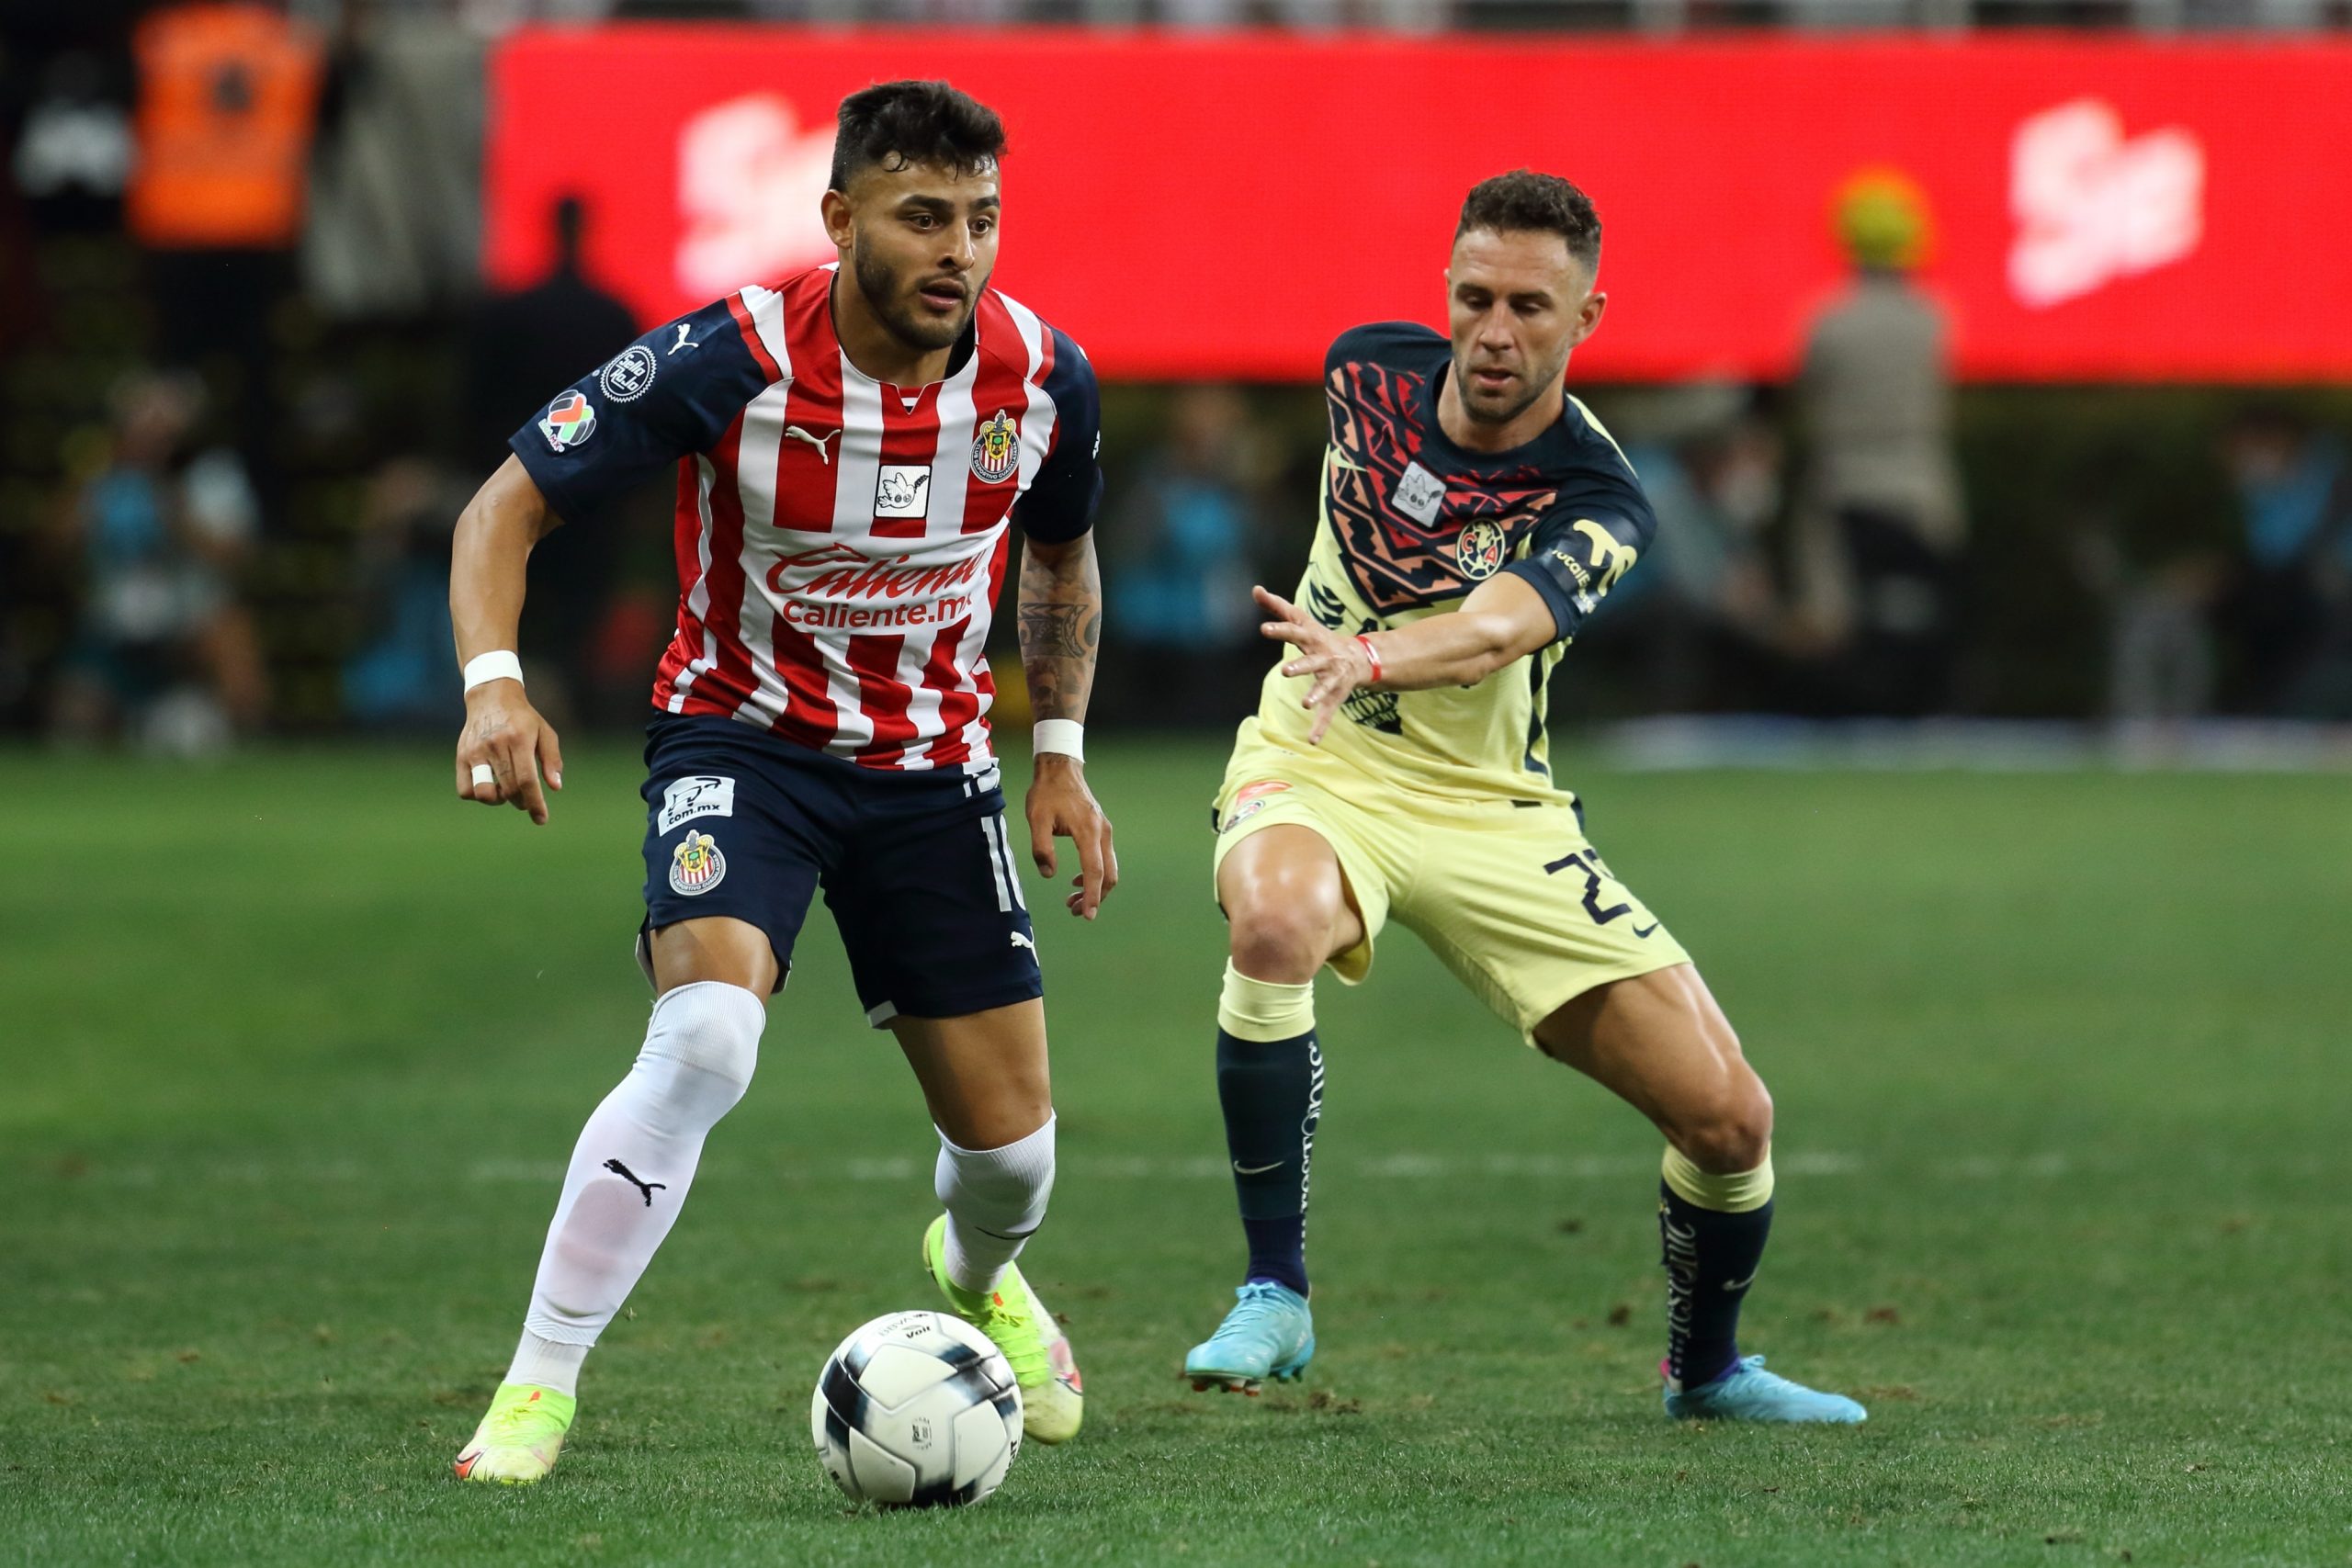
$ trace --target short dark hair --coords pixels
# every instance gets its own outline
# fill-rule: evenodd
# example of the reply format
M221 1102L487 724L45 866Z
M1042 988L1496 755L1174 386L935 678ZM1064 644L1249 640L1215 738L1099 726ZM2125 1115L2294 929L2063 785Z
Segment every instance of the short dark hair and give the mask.
M894 170L916 164L936 165L960 176L981 172L1001 160L1007 149L1003 123L993 110L944 81L902 80L874 85L843 99L839 107L836 138L829 182L831 190L845 191L851 179L869 167L883 166Z
M1589 197L1574 184L1558 176L1521 168L1486 179L1471 189L1462 209L1455 238L1475 229L1502 232L1531 231L1557 233L1565 240L1570 255L1596 273L1600 254L1601 225Z

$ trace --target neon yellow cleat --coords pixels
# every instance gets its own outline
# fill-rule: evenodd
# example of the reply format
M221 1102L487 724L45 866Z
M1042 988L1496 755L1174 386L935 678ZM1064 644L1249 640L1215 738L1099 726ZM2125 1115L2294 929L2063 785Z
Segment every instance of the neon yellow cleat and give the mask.
M1017 1266L1008 1267L996 1291L985 1297L951 1283L944 1270L944 1214L932 1223L923 1238L924 1267L956 1314L980 1329L1002 1352L1012 1368L1023 1399L1024 1438L1042 1443L1057 1444L1076 1436L1083 1417L1082 1381L1069 1341L1046 1305L1028 1286Z
M532 1483L543 1479L553 1470L576 1411L576 1398L535 1385L506 1383L500 1386L488 1413L451 1468L458 1480L509 1484Z

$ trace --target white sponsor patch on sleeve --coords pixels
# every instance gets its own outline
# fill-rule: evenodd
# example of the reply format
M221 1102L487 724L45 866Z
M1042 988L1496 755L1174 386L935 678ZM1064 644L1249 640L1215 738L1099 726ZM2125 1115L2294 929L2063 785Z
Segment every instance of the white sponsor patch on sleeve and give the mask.
M702 817L732 817L736 781L729 776L693 775L679 778L666 786L655 831L662 835L683 823Z

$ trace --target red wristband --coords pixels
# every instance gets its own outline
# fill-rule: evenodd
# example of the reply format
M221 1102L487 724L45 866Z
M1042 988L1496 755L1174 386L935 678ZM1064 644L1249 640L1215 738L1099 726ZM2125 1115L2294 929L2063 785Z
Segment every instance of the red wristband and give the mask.
M1383 665L1379 653L1367 636L1360 635L1353 639L1362 649L1370 667L1372 683L1377 683L1383 677Z

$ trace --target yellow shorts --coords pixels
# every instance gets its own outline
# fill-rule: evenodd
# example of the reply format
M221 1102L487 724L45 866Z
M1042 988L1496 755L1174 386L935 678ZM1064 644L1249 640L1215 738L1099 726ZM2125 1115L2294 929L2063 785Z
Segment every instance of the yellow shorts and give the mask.
M1306 757L1245 735L1230 761L1216 803L1216 865L1248 836L1280 824L1305 826L1331 844L1365 927L1364 940L1329 964L1343 982L1360 984L1371 968L1374 941L1390 916L1417 934L1484 1003L1532 1043L1535 1026L1570 999L1599 985L1690 962L1679 943L1600 859L1567 805L1466 805L1384 785L1355 767L1323 755Z

